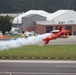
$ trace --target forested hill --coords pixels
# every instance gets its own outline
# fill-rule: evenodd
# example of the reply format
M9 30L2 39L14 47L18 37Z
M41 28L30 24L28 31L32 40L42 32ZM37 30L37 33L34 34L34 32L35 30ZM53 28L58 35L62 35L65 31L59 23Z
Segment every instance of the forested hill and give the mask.
M51 13L58 10L63 9L67 9L76 10L76 0L0 0L0 13L15 13L19 12L17 13L21 12L25 12L32 9L33 10L43 10Z

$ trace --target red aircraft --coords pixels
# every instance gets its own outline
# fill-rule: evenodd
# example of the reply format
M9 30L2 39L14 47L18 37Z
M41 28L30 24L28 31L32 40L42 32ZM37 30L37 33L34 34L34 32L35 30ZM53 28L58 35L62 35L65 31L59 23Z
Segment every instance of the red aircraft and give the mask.
M47 44L49 43L49 41L54 39L61 38L68 38L68 36L70 32L68 29L67 31L63 25L62 29L59 25L58 28L58 30L54 30L50 33L52 34L43 39L44 43Z

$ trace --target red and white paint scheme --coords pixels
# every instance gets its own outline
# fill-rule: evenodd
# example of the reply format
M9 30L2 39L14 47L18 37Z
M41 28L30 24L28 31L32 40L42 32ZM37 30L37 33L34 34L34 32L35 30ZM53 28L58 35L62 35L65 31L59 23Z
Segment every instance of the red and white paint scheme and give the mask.
M70 31L65 29L64 25L63 27L58 26L58 30L55 30L51 31L50 35L44 38L43 40L45 44L48 44L50 40L53 40L59 38L68 38Z

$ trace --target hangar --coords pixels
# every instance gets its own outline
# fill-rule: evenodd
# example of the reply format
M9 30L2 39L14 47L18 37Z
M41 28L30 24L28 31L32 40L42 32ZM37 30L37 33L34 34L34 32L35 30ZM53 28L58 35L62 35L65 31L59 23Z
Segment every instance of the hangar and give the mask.
M27 15L27 16L22 18L22 27L21 27L23 31L35 31L35 30L34 26L35 28L34 23L36 21L46 21L46 17L36 14L29 14L31 15Z
M23 21L18 21L21 22L22 30L27 31L38 31L39 34L46 33L51 31L58 28L56 27L59 26L66 26L66 28L70 30L71 34L70 32L71 35L76 35L76 11L72 10L59 10L53 13L49 13L45 12L46 13L41 12L39 13L35 11L34 14L32 10L32 13L28 13L28 16L27 13L24 17L23 15L21 19ZM17 19L19 16L15 18L13 22L13 23L17 23ZM16 18L16 22L15 20Z
M55 12L55 13L51 14L50 18L51 17L50 20L47 20L47 21L35 21L35 28L36 28L36 30L38 31L39 28L39 33L46 33L51 31L55 29L57 29L57 26L65 26L67 30L67 29L70 30L71 33L70 33L71 35L76 35L76 11L73 11L73 10L60 10ZM41 29L43 29L43 31ZM42 28L40 29L40 28ZM40 31L41 30L41 31Z
M13 19L13 25L16 25L14 26L19 25L19 26L22 25L22 18L27 16L31 14L37 14L43 16L47 18L47 16L49 16L51 14L43 10L30 10L26 12L19 15Z

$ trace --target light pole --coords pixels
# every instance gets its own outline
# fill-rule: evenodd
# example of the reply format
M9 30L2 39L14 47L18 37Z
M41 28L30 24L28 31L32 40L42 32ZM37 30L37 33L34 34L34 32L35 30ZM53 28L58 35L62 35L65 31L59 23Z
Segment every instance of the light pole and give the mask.
M17 14L17 29L18 27L18 12Z

